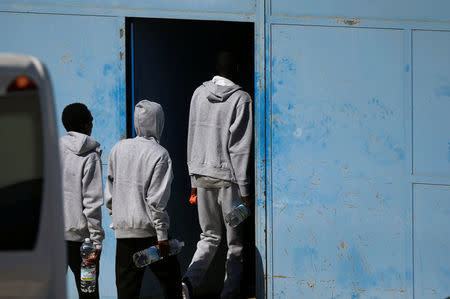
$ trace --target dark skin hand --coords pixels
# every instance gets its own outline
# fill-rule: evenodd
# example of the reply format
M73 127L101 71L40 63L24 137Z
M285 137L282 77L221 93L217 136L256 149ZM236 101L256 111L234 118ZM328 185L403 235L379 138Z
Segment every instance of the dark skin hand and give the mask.
M243 196L242 198L241 196L243 203L244 201L245 206L250 209L251 205L251 200L250 196ZM196 196L197 194L197 188L191 188L191 196Z
M90 255L89 258L87 258L85 262L87 263L85 264L94 264L99 260L101 252L101 249L96 249L95 252Z
M192 188L191 190L191 194L190 201L189 201L192 205L196 205L197 204L196 201L197 200L191 201L193 198L194 197L198 196L197 195L197 188Z
M243 201L245 206L250 209L251 207L251 200L250 196L245 196L241 197Z
M164 258L168 256L170 252L170 248L169 241L167 240L161 240L163 241L158 241L159 249L159 254L161 258Z

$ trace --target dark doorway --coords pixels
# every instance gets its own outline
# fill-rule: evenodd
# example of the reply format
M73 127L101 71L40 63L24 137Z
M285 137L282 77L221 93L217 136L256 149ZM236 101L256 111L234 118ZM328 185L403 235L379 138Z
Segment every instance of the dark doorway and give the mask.
M186 162L187 128L191 96L195 89L205 81L210 80L216 74L215 67L217 53L224 49L232 51L237 55L240 63L240 79L236 83L240 85L254 98L254 27L252 23L159 19L128 18L127 23L127 103L128 137L132 137L134 129L132 119L134 103L145 98L160 103L163 107L166 119L164 131L161 143L169 152L173 161L174 179L172 186L172 194L168 209L171 220L171 236L186 241L186 246L179 257L182 273L185 272L195 251L200 232L197 212L197 208L189 205L190 184ZM222 244L204 280L203 286L199 294L205 298L215 298L222 288L224 273L224 264L226 256L225 234L222 239ZM255 259L254 218L252 217L246 221L246 233L245 268L243 289L247 297L255 297ZM144 298L159 298L161 293L153 276L148 274L141 293Z

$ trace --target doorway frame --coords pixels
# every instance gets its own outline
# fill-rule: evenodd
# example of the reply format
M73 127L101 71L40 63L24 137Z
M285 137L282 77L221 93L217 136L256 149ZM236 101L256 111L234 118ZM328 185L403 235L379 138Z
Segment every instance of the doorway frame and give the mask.
M267 298L272 290L272 280L271 276L272 270L272 238L272 234L269 229L271 221L272 204L267 201L267 195L272 193L267 189L270 173L267 169L271 159L266 156L268 151L266 138L271 135L266 135L266 132L270 132L270 124L267 120L266 108L269 103L265 84L268 71L266 67L267 60L265 32L265 8L264 3L258 3L256 17L252 18L237 19L233 16L225 16L217 19L193 17L189 15L182 15L178 17L158 16L152 16L138 17L144 19L156 19L198 21L215 21L253 23L254 33L254 128L254 180L255 240L255 266L262 265L262 272L255 268L255 286L256 298ZM134 40L133 23L128 20L136 17L124 17L125 32L124 49L131 51L130 56L125 52L126 91L130 90L132 92L126 92L126 122L132 124L126 126L127 137L135 137L132 117L134 110L135 95L134 88Z

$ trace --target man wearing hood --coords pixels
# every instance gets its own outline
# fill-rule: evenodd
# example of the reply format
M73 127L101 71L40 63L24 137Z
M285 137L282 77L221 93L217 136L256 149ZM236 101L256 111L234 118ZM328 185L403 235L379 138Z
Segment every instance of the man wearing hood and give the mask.
M187 152L187 160L192 189L192 195L197 196L199 220L202 231L193 259L183 279L185 298L189 298L192 293L192 288L198 288L216 252L221 240L223 218L235 207L243 202L249 207L250 183L248 173L248 166L250 157L252 137L252 110L251 97L240 86L233 83L238 71L238 66L233 55L229 52L222 51L218 56L217 68L219 75L204 83L196 89L191 100ZM239 298L243 267L243 250L242 227L233 228L225 223L228 250L226 265L226 274L221 298Z
M160 282L167 298L181 298L181 276L177 256L168 256L170 250L168 240L169 216L166 210L166 206L170 196L173 176L171 159L166 149L159 144L164 125L164 115L161 105L144 99L135 106L134 120L136 137L119 141L112 149L109 157L108 168L108 174L105 193L106 207L113 220L113 227L117 239L116 260L116 283L119 299L138 299L140 291L145 268L137 268L134 264L132 256L139 251L158 244L160 248L159 254L163 259L149 266Z
M60 138L60 150L63 180L63 190L65 221L65 237L67 245L68 264L74 275L78 292L80 298L99 298L98 283L100 254L104 237L104 232L102 226L101 206L103 205L103 194L100 144L90 136L93 126L91 113L85 105L80 103L73 103L64 108L62 115L62 122L68 134ZM80 289L80 279L81 263L80 248L85 238L90 238L96 249L96 253L88 260L97 265L96 288L95 293L83 293Z

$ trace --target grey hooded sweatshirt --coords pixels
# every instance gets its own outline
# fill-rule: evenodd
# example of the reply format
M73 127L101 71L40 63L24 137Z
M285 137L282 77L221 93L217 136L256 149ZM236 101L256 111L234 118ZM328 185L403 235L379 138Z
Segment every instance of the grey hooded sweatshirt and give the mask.
M196 187L196 176L200 175L233 182L239 185L241 196L249 196L249 183L248 169L251 149L252 135L252 119L251 98L248 93L244 92L239 85L225 86L215 84L211 81L207 81L195 90L191 101L187 150L187 158L192 187Z
M65 215L65 240L82 242L86 238L90 238L98 248L100 247L104 237L104 231L102 227L102 218L101 207L103 204L103 194L102 171L100 156L101 156L100 144L88 135L70 131L64 136L60 138L60 150L62 166L63 184L64 211Z
M134 118L137 137L120 141L112 148L109 158L108 167L108 174L105 192L106 204L109 213L112 217L116 238L141 238L157 236L158 240L168 240L169 216L165 209L170 196L171 184L173 177L171 160L167 150L160 145L159 141L164 125L164 114L161 106L154 102L143 100L136 104Z

